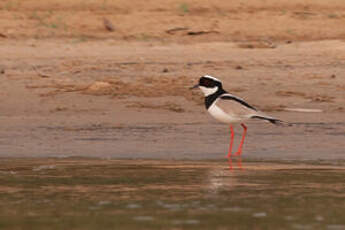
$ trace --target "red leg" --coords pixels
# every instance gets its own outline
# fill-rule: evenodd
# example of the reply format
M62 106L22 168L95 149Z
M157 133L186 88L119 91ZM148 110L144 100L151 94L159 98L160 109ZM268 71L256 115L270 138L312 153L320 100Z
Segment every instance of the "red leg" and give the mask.
M234 133L232 125L230 125L230 140L229 149L227 157L228 157L229 169L231 171L233 170L232 163L232 157L231 159L232 149L234 137Z
M241 156L239 157L238 157L237 161L237 165L240 170L244 170L244 168L242 166L242 160Z
M232 171L233 169L232 164L232 160L231 155L229 158L228 156L229 170Z
M243 128L244 129L242 137L240 144L240 145L237 152L234 154L238 155L241 155L242 151L242 147L244 143L245 138L247 130L247 128L242 122L241 125Z
M227 157L230 158L232 153L232 149L234 137L234 133L232 125L230 125L230 132L231 130L230 135L230 140L229 149Z

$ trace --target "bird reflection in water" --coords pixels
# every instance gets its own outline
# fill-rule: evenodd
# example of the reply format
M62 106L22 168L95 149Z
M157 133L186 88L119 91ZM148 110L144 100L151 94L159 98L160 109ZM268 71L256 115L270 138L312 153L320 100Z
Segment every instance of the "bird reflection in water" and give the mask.
M220 165L218 164L215 166L210 168L210 169L207 174L207 187L208 195L212 196L215 195L219 194L219 192L227 190L232 189L238 185L240 184L241 176L244 169L243 170L242 163L242 158L240 157L231 157L233 158L229 158L228 164L229 162L229 168L228 170L227 167L225 170L224 165ZM229 169L231 170L234 173L229 173Z
M233 159L232 157L228 157L229 170L232 171L236 169L243 170L245 169L242 166L242 157L240 156L238 157L236 157L235 161L234 159L236 166L234 169L233 164Z

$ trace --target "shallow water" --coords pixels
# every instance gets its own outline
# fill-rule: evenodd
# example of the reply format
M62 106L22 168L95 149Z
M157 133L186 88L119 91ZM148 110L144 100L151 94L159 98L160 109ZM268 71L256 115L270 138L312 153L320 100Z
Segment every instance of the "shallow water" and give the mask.
M233 160L233 170L230 170L226 161L180 161L134 160L62 159L53 159L2 159L0 166L0 200L1 204L0 215L0 227L11 229L27 228L44 229L49 225L51 229L115 229L277 229L345 229L345 166L344 162L331 163L327 162L253 162L243 161L240 166L238 159Z

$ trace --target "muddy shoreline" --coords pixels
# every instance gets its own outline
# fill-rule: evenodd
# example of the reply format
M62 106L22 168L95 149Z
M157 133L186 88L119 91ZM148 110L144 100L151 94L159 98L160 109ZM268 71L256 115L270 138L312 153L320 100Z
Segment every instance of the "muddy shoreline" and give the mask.
M191 45L153 45L134 43L130 46L115 45L96 41L73 44L49 41L34 41L34 47L22 41L8 42L1 41L0 48L5 72L2 76L0 99L1 103L0 157L62 157L75 156L123 158L198 159L222 159L226 154L229 135L228 127L213 120L204 109L202 93L187 90L204 73L212 74L223 80L227 90L245 99L251 104L271 115L297 125L286 128L275 127L269 124L254 122L248 124L248 139L245 144L244 157L256 159L344 159L345 133L343 110L345 101L344 78L344 55L345 43L340 41L307 42L280 46L274 49L242 49L231 43L202 43ZM311 109L317 111L311 113L286 110L290 108ZM242 130L236 128L236 139ZM236 65L241 65L244 69L237 69Z

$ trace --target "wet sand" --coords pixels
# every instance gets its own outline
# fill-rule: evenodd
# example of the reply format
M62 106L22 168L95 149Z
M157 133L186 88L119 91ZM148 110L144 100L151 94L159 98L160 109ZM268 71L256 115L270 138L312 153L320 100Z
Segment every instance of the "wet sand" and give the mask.
M206 121L183 123L147 123L143 124L115 125L111 121L98 123L99 117L89 117L91 121L87 123L74 120L63 121L59 124L53 125L56 121L52 121L48 124L38 124L42 119L30 119L32 123L28 126L26 117L23 126L18 126L22 121L16 120L16 127L6 124L2 127L1 148L1 157L45 157L49 156L58 157L80 156L106 158L112 159L116 158L163 159L225 159L229 141L229 131L227 126L213 122L205 115ZM248 125L249 129L244 147L243 158L247 159L306 160L344 160L344 135L345 124L341 121L330 122L303 122L296 124L292 127L277 127L264 123L256 123ZM235 150L237 147L242 130L236 126Z

